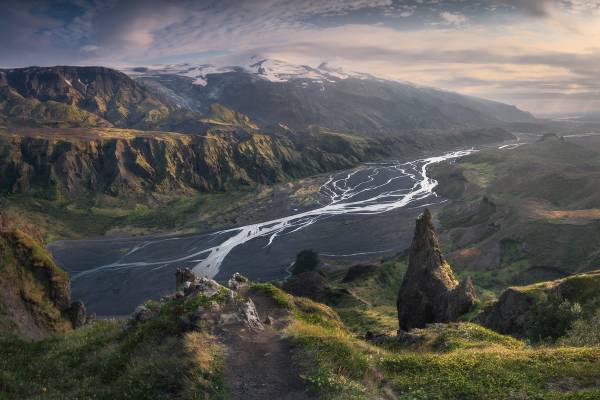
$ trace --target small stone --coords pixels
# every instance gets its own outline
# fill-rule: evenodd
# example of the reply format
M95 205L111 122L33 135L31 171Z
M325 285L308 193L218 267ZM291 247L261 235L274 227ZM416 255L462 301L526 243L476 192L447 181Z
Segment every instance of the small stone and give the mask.
M272 320L270 316L268 315L267 315L264 322L266 325L270 325L272 324Z
M247 299L247 300L239 303L239 312L245 325L252 330L263 330L264 328L259 318L254 304L251 299Z

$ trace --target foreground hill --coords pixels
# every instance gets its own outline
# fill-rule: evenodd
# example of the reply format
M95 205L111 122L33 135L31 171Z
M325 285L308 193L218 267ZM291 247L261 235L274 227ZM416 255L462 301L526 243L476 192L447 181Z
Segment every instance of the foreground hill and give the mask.
M522 341L496 333L472 323L435 324L411 331L409 340L399 340L391 335L368 341L362 338L363 330L347 316L341 319L336 310L345 311L342 303L332 308L305 298L289 295L270 283L253 284L236 275L225 287L206 279L196 279L181 286L183 290L158 302L147 302L127 321L97 321L66 335L30 344L12 336L0 335L0 371L4 371L0 398L56 398L115 397L130 399L257 399L269 398L292 399L462 399L466 400L531 398L556 399L595 399L598 395L600 349L596 347L530 346ZM383 276L401 277L390 263L355 278L344 293L361 293L365 302L355 311L372 318L380 314L387 300L379 294L391 281ZM337 269L343 276L347 270Z

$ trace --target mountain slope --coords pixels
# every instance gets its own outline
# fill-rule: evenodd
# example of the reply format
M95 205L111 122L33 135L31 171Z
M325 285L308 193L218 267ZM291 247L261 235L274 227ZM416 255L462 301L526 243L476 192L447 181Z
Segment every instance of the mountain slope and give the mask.
M535 120L531 115L509 105L405 83L380 79L366 74L348 73L323 65L317 68L286 64L276 60L252 60L256 63L240 67L216 67L209 65L194 66L187 64L156 68L141 68L128 71L150 90L169 97L179 105L204 114L211 103L217 102L247 115L262 127L283 123L294 129L302 129L309 125L318 125L331 129L364 134L397 134L406 129L486 126L508 122L522 122Z
M547 135L540 141L514 149L488 150L468 156L447 167L432 169L433 176L440 180L439 192L455 201L439 214L446 241L451 245L447 253L453 265L462 270L467 269L473 272L475 281L490 290L512 285L528 284L535 281L559 278L575 272L591 270L600 267L599 203L600 193L598 187L600 154L589 147L583 147L563 138Z
M167 115L172 107L149 93L145 88L131 80L127 75L111 69L100 67L82 67L59 66L55 67L34 67L0 70L0 115L10 124L53 126L107 126L128 127L162 118Z

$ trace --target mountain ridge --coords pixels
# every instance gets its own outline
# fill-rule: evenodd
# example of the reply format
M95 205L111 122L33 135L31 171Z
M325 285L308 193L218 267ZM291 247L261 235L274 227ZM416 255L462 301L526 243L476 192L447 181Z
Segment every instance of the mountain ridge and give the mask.
M486 126L507 123L535 121L534 117L516 107L493 101L399 81L380 78L364 73L346 72L323 63L315 68L309 66L288 64L278 60L256 59L235 66L195 65L189 63L127 69L132 77L158 93L168 94L181 106L201 113L205 112L210 102L217 102L249 116L263 127L283 122L296 129L311 124L363 134L399 134L403 129L420 128L432 128L443 129L455 126Z

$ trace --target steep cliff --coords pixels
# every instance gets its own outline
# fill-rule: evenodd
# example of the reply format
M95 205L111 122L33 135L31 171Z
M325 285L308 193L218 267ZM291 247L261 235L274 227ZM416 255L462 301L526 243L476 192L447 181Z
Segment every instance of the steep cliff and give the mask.
M49 256L36 242L23 232L15 230L0 230L0 332L12 332L17 333L27 338L38 339L55 332L64 332L80 325L85 322L85 309L80 301L71 303L70 282L67 274L56 265Z
M5 193L28 193L32 191L43 191L53 196L77 197L86 192L119 195L142 193L164 193L194 191L216 191L258 183L267 184L331 170L350 167L371 155L385 156L390 151L376 141L351 143L352 138L340 142L348 144L337 150L320 149L318 142L299 145L287 138L240 131L208 132L205 136L149 132L113 130L36 130L13 130L0 135L0 190Z
M268 184L354 166L363 161L445 147L470 141L476 133L467 130L445 135L423 133L410 138L365 138L317 129L301 133L284 130L270 135L251 129L251 123L238 114L228 114L221 109L221 120L209 122L207 131L203 135L117 129L77 128L68 129L16 128L0 129L0 193L40 193L44 196L74 198L85 193L115 195L154 193L164 194L198 191L218 191L256 184ZM480 141L492 141L507 134L503 131L478 131L477 136ZM246 125L245 129L227 121L223 115Z

